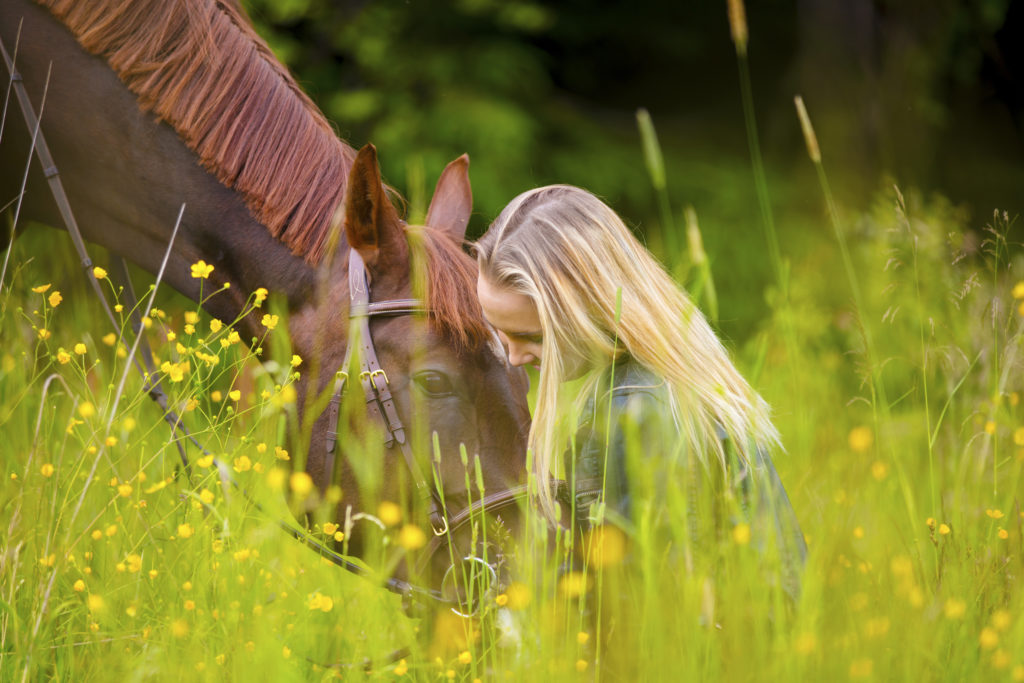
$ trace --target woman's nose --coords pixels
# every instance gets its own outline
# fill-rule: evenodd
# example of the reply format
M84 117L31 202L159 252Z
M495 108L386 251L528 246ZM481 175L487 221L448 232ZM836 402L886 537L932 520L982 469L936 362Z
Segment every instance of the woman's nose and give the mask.
M527 350L523 344L510 340L507 345L509 362L511 365L519 367L536 360L532 353Z

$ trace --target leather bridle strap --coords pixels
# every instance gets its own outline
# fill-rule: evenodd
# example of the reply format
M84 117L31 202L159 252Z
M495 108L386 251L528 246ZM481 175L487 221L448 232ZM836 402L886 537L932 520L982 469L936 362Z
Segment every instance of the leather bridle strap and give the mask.
M389 450L397 444L421 499L428 504L431 526L436 536L447 534L448 526L443 503L433 484L425 475L412 449L389 387L389 380L378 359L369 326L371 317L384 317L427 313L426 307L417 299L402 299L370 303L369 298L369 281L365 263L357 250L350 247L348 270L350 298L349 318L354 322L358 338L360 370L358 376L363 390L370 419L379 421L386 428L385 445ZM326 447L326 475L333 476L338 436L338 421L341 402L356 346L355 340L350 338L341 370L336 375L335 388L328 407L328 429Z
M92 274L93 262L89 256L54 161L40 127L40 121L33 108L22 79L4 45L0 41L0 51L10 75L10 80L28 129L32 132L34 149L60 214L78 254L87 279L100 301L108 318L116 331L120 334L120 326L97 280ZM175 411L170 408L168 398L160 385L160 378L146 344L142 344L142 358L146 368L141 365L137 357L132 356L131 360L143 378L144 388L161 409L164 419L170 426L173 432L179 432L199 446L198 442L190 434ZM141 317L134 303L134 295L123 258L119 257L114 258L115 270L132 301L130 307L134 330L138 336L142 327ZM190 469L187 453L181 440L175 440L176 445L187 474ZM175 225L172 242L180 224L180 214L179 223Z
M116 330L120 333L120 327L98 282L91 272L93 266L61 182L57 168L47 146L36 115L18 72L2 41L0 41L0 51L10 75L10 79L28 128L33 133L33 147L43 169L56 203L92 286ZM187 429L181 419L169 406L168 398L160 386L160 378L142 330L142 322L123 258L117 257L113 264L114 275L120 279L125 288L127 308L132 311L133 329L137 336L142 359L149 371L144 370L138 359L133 354L132 361L143 376L144 386L149 395L159 406L173 433L180 433L184 438L174 439L187 473L189 464L183 439L189 440L206 455L211 455ZM422 588L392 577L382 578L359 564L348 559L311 537L307 532L277 518L276 523L287 533L339 567L375 582L380 581L385 588L402 596L406 601L415 600L423 604L453 604L438 591ZM368 315L399 315L423 312L422 304L413 300L395 300L367 306ZM257 501L233 478L227 473L227 469L215 457L214 461L223 477L252 505L261 512L269 515ZM181 220L180 214L171 239L172 244ZM352 357L346 356L346 368Z

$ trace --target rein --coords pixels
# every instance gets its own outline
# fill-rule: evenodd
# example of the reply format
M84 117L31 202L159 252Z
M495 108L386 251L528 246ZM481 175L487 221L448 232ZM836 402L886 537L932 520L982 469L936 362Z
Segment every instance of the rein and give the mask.
M22 77L1 40L0 51L10 76L10 80L28 129L33 131L32 147L40 163L66 228L71 237L88 280L99 298L115 331L120 332L120 327L97 280L89 273L94 264L89 256L54 161L23 83ZM143 328L137 302L124 259L118 255L112 260L115 274L121 280L132 320L132 325L146 370L133 355L132 361L143 378L145 390L161 409L164 420L170 425L173 433L180 433L183 438L174 440L188 477L190 465L183 441L190 441L205 455L211 455L188 430L181 418L169 406L168 397L160 385L161 378L153 360L150 348L141 332ZM439 591L420 587L393 577L384 578L326 546L295 525L276 518L277 525L288 534L334 564L352 573L380 584L388 590L402 596L407 606L412 599L424 604L439 604L456 609L459 601L447 598ZM370 342L374 367L369 367L364 356L364 372L369 373L363 384L377 388L377 377L383 377L384 391L378 389L376 394L384 411L383 415L395 421L386 423L393 438L401 444L407 461L415 464L387 386L387 377L377 362ZM418 312L423 308L411 299L372 304L362 303L365 321L371 315L397 315ZM273 519L229 473L225 464L214 458L220 476L258 510ZM183 203L171 240L172 245L184 211ZM365 285L365 269L363 265L363 299L368 298L368 289ZM351 357L351 344L346 354L346 367ZM369 339L367 321L364 326L365 339ZM331 431L330 442L336 441L336 433ZM342 371L339 375L340 382L345 375Z
M359 358L359 379L370 418L383 424L387 434L385 445L389 450L397 444L421 498L428 506L433 535L420 562L421 569L446 542L451 546L453 533L484 511L499 511L516 504L529 493L527 486L519 486L486 495L450 517L437 490L426 477L412 450L389 387L389 379L378 358L370 330L370 319L429 313L429 309L418 299L401 299L370 302L369 276L364 262L357 250L350 247L348 269L350 300L349 318L358 330ZM460 562L482 564L493 579L468 613L460 611L464 606L457 596L448 598L443 591L426 588L392 577L384 577L336 552L293 524L273 517L230 475L226 464L213 458L225 487L229 483L249 504L275 522L283 531L342 569L369 580L401 596L406 607L413 601L426 605L442 605L462 616L476 615L499 583L495 567L472 555L462 558ZM120 332L120 326L91 270L93 266L35 112L13 61L0 40L0 49L27 127L33 134L30 153L35 152L67 230L71 237L89 281L115 330ZM145 390L161 409L163 418L180 438L174 439L188 479L192 471L184 443L190 440L206 457L211 455L189 431L178 414L169 407L169 399L160 385L162 377L155 365L150 347L143 334L142 316L123 257L112 255L112 270L123 287L136 339L131 361L142 376ZM329 426L326 443L326 471L332 476L337 452L340 405L348 380L357 344L348 343L341 371L336 372L334 391L328 406ZM601 493L600 483L580 482L573 493L565 482L553 481L559 498L568 500L575 506L580 499ZM183 203L170 240L172 245L184 213ZM442 588L457 565L453 563L442 582ZM138 348L142 362L133 354ZM158 279L162 278L166 255Z

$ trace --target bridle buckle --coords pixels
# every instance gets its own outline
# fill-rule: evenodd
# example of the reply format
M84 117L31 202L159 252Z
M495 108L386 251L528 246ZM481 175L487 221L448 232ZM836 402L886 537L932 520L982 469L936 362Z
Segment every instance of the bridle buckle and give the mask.
M439 517L441 524L439 529L436 522L432 520L431 523L431 527L434 535L440 537L446 535L449 531L449 525L447 517L441 514Z

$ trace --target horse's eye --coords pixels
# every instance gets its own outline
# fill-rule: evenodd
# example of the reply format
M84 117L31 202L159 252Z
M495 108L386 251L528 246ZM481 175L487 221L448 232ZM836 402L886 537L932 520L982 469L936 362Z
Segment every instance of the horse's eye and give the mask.
M448 376L440 372L428 370L414 374L413 379L417 386L430 397L441 397L448 396L454 393L452 384Z

